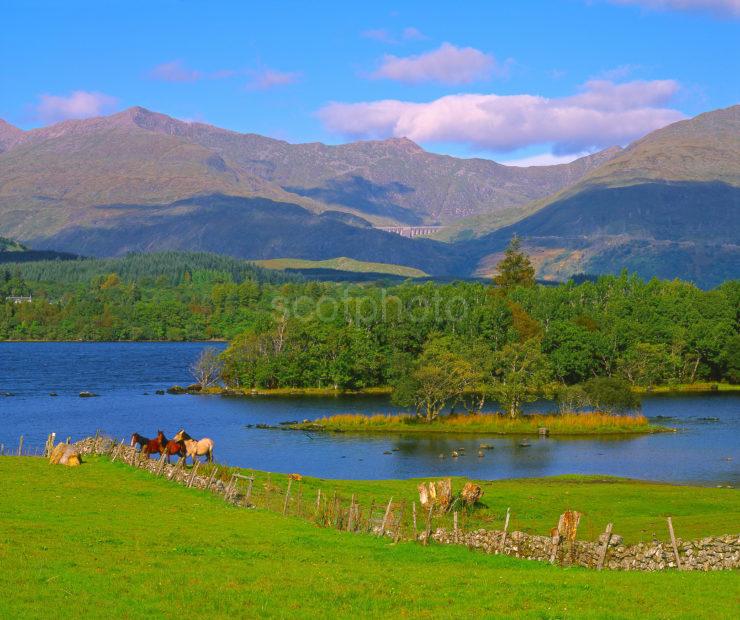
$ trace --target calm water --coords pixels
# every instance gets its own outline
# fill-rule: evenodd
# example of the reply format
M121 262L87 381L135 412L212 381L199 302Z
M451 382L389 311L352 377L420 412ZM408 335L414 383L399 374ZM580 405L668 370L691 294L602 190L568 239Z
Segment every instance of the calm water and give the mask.
M170 437L182 426L192 435L214 438L216 459L224 463L277 472L295 472L327 478L402 478L438 475L465 475L483 479L579 473L607 474L665 481L738 485L740 481L740 395L654 396L644 400L643 411L657 422L681 429L679 433L625 438L564 439L558 438L531 439L531 448L518 447L518 438L475 437L361 436L258 430L246 425L319 417L333 412L396 412L385 398L351 397L325 398L240 398L156 395L154 390L191 382L187 369L205 345L198 343L0 343L0 393L9 392L14 395L0 398L0 443L14 447L23 433L26 445L41 446L49 432L55 431L59 437L81 438L99 429L120 438L137 431L152 437L160 427ZM496 447L480 460L476 454L481 440ZM468 454L457 459L438 457L462 446ZM100 394L99 398L78 398L83 389Z

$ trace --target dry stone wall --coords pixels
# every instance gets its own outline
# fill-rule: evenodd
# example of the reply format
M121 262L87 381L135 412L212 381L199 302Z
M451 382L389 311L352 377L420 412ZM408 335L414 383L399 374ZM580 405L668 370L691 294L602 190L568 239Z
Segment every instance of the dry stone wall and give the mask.
M502 551L503 532L482 529L468 532L437 529L432 535L432 539L438 543L463 545L490 553L500 553L524 559L547 561L551 559L554 543L550 537L528 534L517 530L508 534ZM740 535L717 536L690 541L677 540L681 569L707 571L740 568ZM612 536L613 540L607 549L603 568L617 570L631 570L654 571L677 567L674 552L670 543L652 542L627 546L622 544L620 537ZM576 541L571 545L567 542L559 543L554 562L563 565L574 565L592 568L597 567L603 542Z

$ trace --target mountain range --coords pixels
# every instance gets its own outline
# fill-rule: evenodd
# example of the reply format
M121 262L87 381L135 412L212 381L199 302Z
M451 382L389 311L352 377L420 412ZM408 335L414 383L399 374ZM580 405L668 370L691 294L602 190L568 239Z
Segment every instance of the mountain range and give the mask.
M602 273L628 268L644 276L687 277L706 287L738 274L740 178L740 105L669 125L624 148L615 147L558 166L514 167L482 159L464 159L429 153L408 139L357 142L341 145L293 144L254 134L243 134L200 123L185 122L137 107L106 117L68 121L26 132L0 120L0 234L36 248L99 256L170 249L217 252L250 259L291 258L323 260L341 257L403 265L440 275L488 275L513 233L522 236L542 278L560 279L579 272ZM441 225L435 239L405 238L377 227Z

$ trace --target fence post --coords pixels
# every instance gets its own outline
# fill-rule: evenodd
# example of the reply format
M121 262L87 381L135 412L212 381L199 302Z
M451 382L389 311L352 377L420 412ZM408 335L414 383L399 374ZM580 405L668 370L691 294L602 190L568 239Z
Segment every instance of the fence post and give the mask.
M219 468L215 465L214 464L206 489L210 490L212 486Z
M24 435L20 435L19 441L18 452L18 456L20 456L22 455L22 451L24 439Z
M456 534L458 533L458 511L454 511L453 514L453 533Z
M680 559L673 526L671 517L668 517L667 520L671 541L675 557L677 567L679 571L682 570Z
M402 528L402 524L405 512L406 502L404 502L401 507L400 513L394 539L394 544L396 544L400 541L401 537Z
M245 498L245 503L249 503L251 496L254 481L254 477L253 475L249 477L248 482L248 487L247 492Z
M510 507L507 509L503 533L500 546L499 553L504 553L510 520Z
M157 471L157 477L161 476L164 470L165 462L166 458L166 454L162 453L160 457L158 470Z
M302 516L302 480L299 480L298 486L297 503L297 514L298 516Z
M292 482L292 478L288 478L288 484L284 501L282 513L284 515L286 515L289 501Z
M433 502L430 501L430 504L426 520L426 526L423 544L425 546L429 544L431 534L432 524L432 513L434 506Z
M367 523L366 532L370 532L372 528L372 518L373 512L375 508L375 499L372 499L368 515Z
M605 539L599 553L597 566L597 570L602 570L605 558L610 541L613 525L612 523L608 523L605 530L604 535Z
M414 538L416 541L417 537L417 518L416 501L412 502L412 518L413 522Z
M200 464L200 460L196 460L195 465L192 470L188 484L188 488L191 488L193 484Z
M393 498L391 497L387 505L386 509L381 525L379 536L383 536L385 532L387 524L388 519L391 511L392 503Z

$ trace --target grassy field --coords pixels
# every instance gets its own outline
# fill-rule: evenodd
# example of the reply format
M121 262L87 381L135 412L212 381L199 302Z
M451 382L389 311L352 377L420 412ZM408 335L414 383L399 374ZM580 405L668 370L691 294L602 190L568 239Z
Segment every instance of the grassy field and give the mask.
M362 273L373 273L395 275L412 278L423 277L427 275L424 271L411 267L386 263L361 261L345 257L323 260L314 260L287 258L255 260L254 263L264 268L280 270L291 269L326 269Z
M214 617L314 617L401 616L418 617L517 616L535 618L588 617L733 618L740 598L740 581L735 573L621 573L559 568L540 563L471 552L464 548L400 543L320 528L302 519L228 506L219 497L179 486L119 463L94 458L78 469L51 466L41 459L2 457L0 463L0 612L2 618L47 617L52 614L85 617L140 617L151 615ZM536 528L553 526L553 516L565 505L578 506L599 522L614 518L617 532L651 530L657 515L672 513L679 535L702 523L702 531L737 529L739 507L736 490L702 489L576 478L542 480L495 482L486 487L487 498L497 505L513 505L520 519ZM341 483L379 495L416 486L408 480L371 483ZM329 485L329 481L303 481L308 484Z
M612 415L601 413L551 414L530 414L512 418L506 415L484 413L482 414L443 415L430 422L426 422L416 416L400 414L394 415L377 415L343 414L320 418L316 420L290 425L292 429L321 431L396 433L401 432L438 433L507 435L512 434L538 434L538 428L546 427L551 435L637 434L669 431L666 427L649 424L647 418L641 415Z

